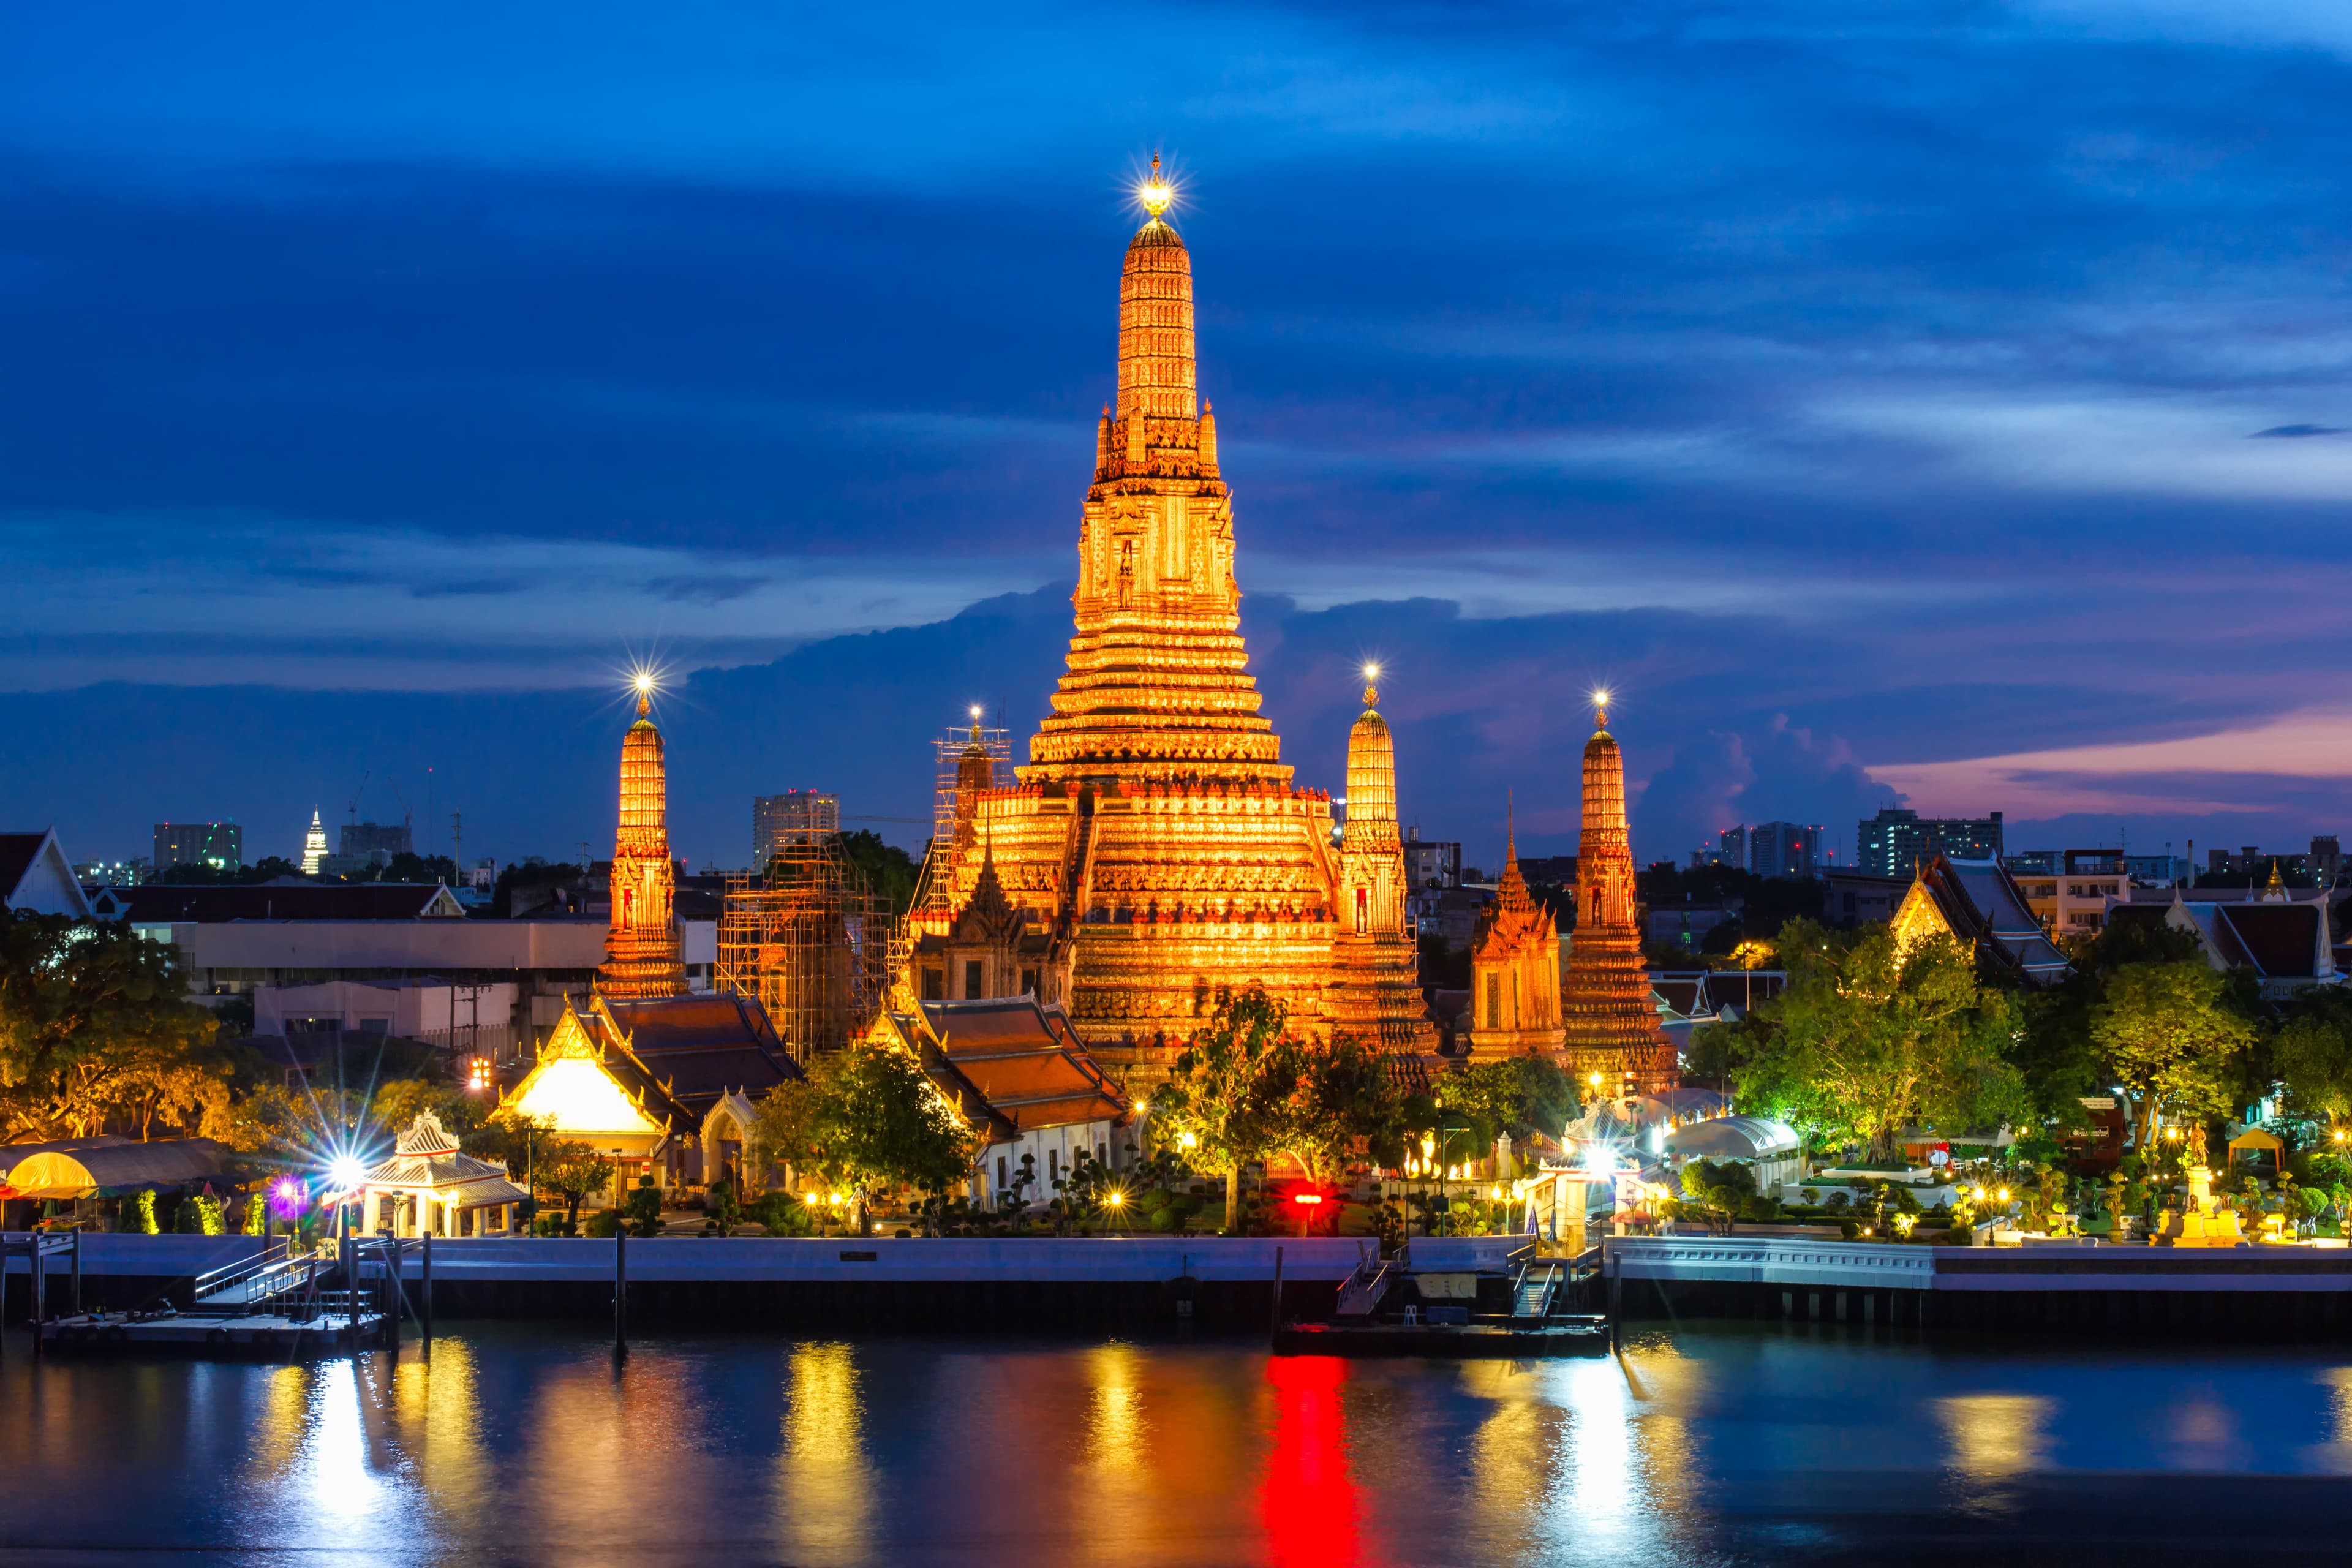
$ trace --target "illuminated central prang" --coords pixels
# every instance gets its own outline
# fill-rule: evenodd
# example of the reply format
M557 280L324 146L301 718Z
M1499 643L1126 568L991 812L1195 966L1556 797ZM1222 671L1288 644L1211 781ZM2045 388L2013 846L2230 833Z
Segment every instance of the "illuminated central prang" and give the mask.
M636 695L637 718L624 739L620 767L618 823L609 885L612 907L606 963L599 970L598 990L609 997L630 999L673 996L684 990L680 940L674 918L675 871L667 838L667 791L663 738L650 719L650 697L658 686L653 672L639 670L631 680Z
M1150 215L1130 239L1121 273L1116 398L1098 420L1096 469L1082 509L1073 635L1064 673L1013 785L960 791L956 843L946 896L916 923L958 954L967 942L1019 942L1021 956L954 958L913 978L930 996L965 1001L969 977L1012 973L1061 1002L1097 1058L1152 1076L1210 1016L1219 988L1263 984L1309 1033L1340 1026L1402 1047L1434 1043L1413 983L1414 948L1404 923L1402 858L1394 824L1393 763L1384 725L1369 710L1351 754L1347 847L1334 845L1329 795L1297 786L1260 702L1240 630L1234 510L1220 468L1214 413L1197 400L1192 280L1187 247L1162 215L1174 196L1156 161L1138 195ZM961 921L987 869L989 917ZM991 937L1011 917L1025 936Z

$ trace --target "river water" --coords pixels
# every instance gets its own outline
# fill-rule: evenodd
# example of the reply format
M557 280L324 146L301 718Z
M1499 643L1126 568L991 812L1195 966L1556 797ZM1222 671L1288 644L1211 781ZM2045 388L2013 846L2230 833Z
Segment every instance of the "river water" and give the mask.
M401 1350L303 1366L28 1361L14 1331L0 1373L0 1563L1037 1564L1722 1563L1976 1562L2312 1561L2352 1551L2352 1352L1932 1346L1849 1329L1725 1323L1635 1338L1622 1360L1496 1363L1277 1362L1249 1343L1039 1343L914 1339L651 1338L620 1364L574 1328L488 1324Z

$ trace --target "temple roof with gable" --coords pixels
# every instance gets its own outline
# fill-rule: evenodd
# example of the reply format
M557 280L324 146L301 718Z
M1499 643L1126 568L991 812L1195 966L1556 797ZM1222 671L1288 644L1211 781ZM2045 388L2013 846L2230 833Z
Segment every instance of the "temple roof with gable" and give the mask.
M2071 963L2050 938L2009 871L1996 861L1965 861L1940 855L1920 868L1894 921L1899 933L1928 922L1977 949L1987 960L2036 986L2053 984L2072 971Z
M690 1131L699 1124L700 1115L672 1093L664 1079L634 1053L601 995L583 1014L569 1002L530 1072L507 1094L502 1106L530 1115L551 1115L559 1132L665 1133ZM604 1080L610 1093L579 1085L578 1075L583 1068ZM551 1087L560 1078L572 1084L559 1093ZM591 1121L609 1121L611 1125L591 1126Z
M1133 1114L1123 1093L1101 1072L1076 1035L1061 1005L1025 996L977 1001L921 1003L913 1012L888 1015L901 1043L915 1053L951 1100L961 1092L978 1103L965 1105L966 1115L986 1115L1003 1138L1038 1129L1103 1121L1124 1122Z
M731 993L708 992L630 1001L600 999L599 1005L617 1029L627 1051L678 1102L698 1114L731 1090L756 1100L780 1084L803 1079L758 1000Z

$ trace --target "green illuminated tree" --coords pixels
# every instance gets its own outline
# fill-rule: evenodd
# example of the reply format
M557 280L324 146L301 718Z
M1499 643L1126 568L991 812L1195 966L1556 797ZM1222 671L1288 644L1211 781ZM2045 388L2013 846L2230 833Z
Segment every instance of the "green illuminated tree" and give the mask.
M2234 1107L2243 1064L2258 1040L2254 1025L2229 1005L2227 978L2200 959L2127 966L2109 975L2104 998L2094 1010L2091 1033L2110 1077L2134 1096L2137 1147L2150 1149L2159 1114L2205 1119L2227 1115Z
M174 972L174 949L133 933L128 927L23 912L0 914L0 1127L12 1142L96 1134L111 1120L150 1136L159 1121L196 1131L219 1130L228 1115L235 1059L213 1045L217 1023L208 1009L186 1000L184 984Z
M1818 1136L1862 1144L1877 1162L1894 1158L1898 1132L1916 1122L1954 1130L1996 1124L2021 1115L2026 1104L2022 1082L2004 1057L2019 1028L2017 1005L2006 993L1980 985L1969 950L1949 937L1935 936L1904 948L1888 923L1832 932L1807 920L1784 927L1779 944L1790 975L1783 994L1759 1009L1769 1026L1753 1040L1748 1058L1732 1072L1742 1105L1784 1118Z
M2273 1064L2295 1110L2322 1117L2339 1131L2352 1121L2352 995L2337 986L2313 990L2298 1000L2296 1015L2280 1029L2273 1043Z
M1155 1095L1164 1136L1176 1142L1186 1163L1205 1174L1222 1176L1226 1184L1224 1229L1230 1235L1238 1226L1240 1172L1276 1151L1280 1131L1281 1096L1268 1094L1273 1083L1287 1079L1291 1070L1277 1064L1270 1074L1268 1059L1283 1047L1287 1022L1286 1008L1258 986L1237 992L1221 988L1212 1017L1178 1057L1167 1084Z

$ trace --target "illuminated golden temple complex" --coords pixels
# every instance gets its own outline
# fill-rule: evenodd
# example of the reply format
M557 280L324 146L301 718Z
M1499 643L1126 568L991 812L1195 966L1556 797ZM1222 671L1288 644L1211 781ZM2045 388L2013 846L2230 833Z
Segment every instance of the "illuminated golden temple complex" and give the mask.
M637 717L624 739L620 764L618 824L610 880L611 926L606 943L607 962L599 971L597 990L605 996L624 1000L675 996L684 989L681 947L674 912L675 872L667 838L667 792L663 739L649 717L650 677L638 678Z
M1348 830L1335 849L1328 795L1297 785L1261 705L1240 631L1233 505L1220 469L1213 411L1196 403L1192 273L1187 247L1163 216L1170 194L1156 167L1143 197L1150 215L1129 244L1121 276L1117 395L1098 422L1096 471L1082 510L1073 635L1063 677L1013 784L959 781L953 840L935 847L931 876L946 886L915 920L917 994L960 1001L969 982L999 994L1018 977L1065 1007L1083 1039L1103 1059L1150 1079L1212 1012L1219 988L1262 984L1307 1033L1340 1027L1401 1049L1434 1043L1417 988L1395 825L1393 759L1385 724L1368 710L1351 741Z
M1581 833L1577 872L1577 919L1562 996L1564 1039L1570 1070L1582 1080L1600 1073L1604 1091L1664 1092L1680 1083L1675 1049L1660 1030L1641 937L1625 802L1622 759L1615 739L1607 731L1606 693L1596 700L1596 728L1584 751Z

